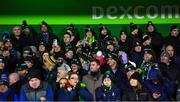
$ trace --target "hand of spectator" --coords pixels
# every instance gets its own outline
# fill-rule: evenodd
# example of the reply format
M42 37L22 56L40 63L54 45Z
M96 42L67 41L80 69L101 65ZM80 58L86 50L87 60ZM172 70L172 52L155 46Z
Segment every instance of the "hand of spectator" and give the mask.
M152 95L154 99L156 99L160 97L161 95L161 93L159 92L154 92Z
M46 100L46 98L45 97L41 97L40 100L41 102L45 102Z
M86 87L86 85L84 83L80 82L78 82L75 89L78 90Z
M80 40L79 40L76 45L76 47L83 45L82 41Z

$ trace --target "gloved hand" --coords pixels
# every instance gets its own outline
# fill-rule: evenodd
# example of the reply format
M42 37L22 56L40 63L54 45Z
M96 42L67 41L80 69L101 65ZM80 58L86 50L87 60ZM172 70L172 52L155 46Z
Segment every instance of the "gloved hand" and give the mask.
M86 87L85 83L81 82L78 82L75 88L75 90L79 90L85 88Z
M66 87L69 92L70 91L73 89L69 82L66 84Z
M46 98L45 97L41 97L40 100L41 102L45 102L46 100Z

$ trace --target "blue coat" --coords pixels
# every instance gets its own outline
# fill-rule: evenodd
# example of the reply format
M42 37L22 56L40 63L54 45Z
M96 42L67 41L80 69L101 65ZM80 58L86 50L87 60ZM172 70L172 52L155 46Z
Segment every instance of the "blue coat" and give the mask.
M120 101L121 97L121 93L119 89L118 88L114 86L109 90L104 90L106 89L102 86L97 88L96 87L95 93L96 97L96 101Z
M85 88L80 88L79 90L73 89L70 91L69 92L65 86L64 88L60 88L58 91L58 96L57 100L60 101L78 101L82 100L87 101L92 101L93 99L93 95Z
M9 88L7 91L7 92L0 94L0 101L18 101L18 96L17 95L13 93L13 91Z
M156 100L161 101L170 101L175 91L174 92L173 84L172 83L168 81L164 81L164 82L158 85L154 85L150 80L147 80L145 83L146 87L150 90L152 94L155 92L160 92L161 94L161 96Z
M173 96L175 91L174 88L173 84L168 80L164 79L160 76L160 71L158 70L151 70L149 74L149 80L145 81L145 86L150 90L151 94L156 93L154 92L158 92L162 95L157 99L155 100L162 101L170 101L172 97ZM151 81L154 79L159 81L160 82L156 85Z

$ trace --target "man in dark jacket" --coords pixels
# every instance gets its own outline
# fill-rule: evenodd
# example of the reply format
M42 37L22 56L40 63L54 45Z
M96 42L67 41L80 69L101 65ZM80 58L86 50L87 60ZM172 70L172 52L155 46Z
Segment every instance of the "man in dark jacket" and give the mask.
M40 30L41 32L35 37L35 41L36 45L38 45L42 42L44 42L47 46L47 48L50 52L51 48L52 44L53 44L53 40L57 40L59 43L59 38L50 31L50 28L46 22L42 21L42 24L40 26Z
M147 35L150 36L152 41L151 42L152 47L155 52L157 57L160 56L160 53L164 40L162 36L162 34L157 31L156 32L156 28L155 25L151 22L153 21L148 21L148 23L146 27L147 29Z
M143 54L142 44L138 41L136 42L134 43L136 44L134 44L132 49L129 54L129 60L132 60L130 61L135 62L138 68L140 67L142 59L142 52Z
M23 47L26 45L24 41L24 39L21 33L21 28L18 26L14 26L12 30L13 34L10 36L10 38L12 41L13 47L17 50L21 52L22 52Z
M28 46L35 45L34 36L37 34L33 28L33 27L27 24L26 20L23 20L22 25L22 35L24 39L26 46Z
M4 58L5 66L5 70L9 73L10 73L14 72L16 64L16 61L13 57L10 52L7 48L4 48L2 54Z
M32 57L33 56L28 56L24 58L24 63L27 65L29 74L32 70L33 71L35 70L39 67L37 67L33 64L35 63ZM38 70L39 70L40 69L38 69Z
M174 47L175 52L179 57L180 55L180 40L179 29L177 25L172 25L170 29L170 34L166 37L165 42L166 46L168 44L172 44Z
M160 70L163 76L172 82L175 88L176 91L177 89L177 88L180 82L180 73L179 68L176 63L175 61L170 61L170 56L167 52L163 51L165 52L162 52L160 59L160 64L159 62ZM174 94L173 96L175 96Z
M177 55L174 50L174 46L169 44L170 45L165 46L165 49L164 49L170 56L170 63L171 61L176 63L178 66L179 67L180 67L180 56L177 56ZM179 70L180 70L180 69L179 69Z
M133 49L132 48L135 42L140 41L141 43L142 38L142 34L143 32L138 28L136 24L132 23L130 23L130 29L131 33L128 37L127 40L129 48L129 49Z
M16 66L16 71L19 76L19 77L21 81L21 82L26 83L28 79L28 75L27 77L28 73L28 68L26 64L24 63L20 63L22 64L18 64L17 68Z
M21 54L17 49L16 50L11 39L5 39L4 42L4 48L8 49L10 51L10 55L11 54L13 59L18 60L16 59L20 58Z
M99 24L99 36L98 43L101 45L99 47L105 48L104 43L105 43L110 40L112 39L111 34L107 27L105 25L101 24Z
M125 67L124 69L119 63L119 60L117 55L114 53L110 54L108 54L106 58L107 62L107 65L106 70L110 71L112 74L113 79L113 83L121 90L124 90L125 89L127 85L127 80L128 82L127 78L126 73Z
M10 87L14 93L18 96L19 99L20 95L20 90L22 83L18 74L16 73L12 73L8 76L9 80L9 83Z
M61 47L63 51L66 51L66 49L70 49L70 48L74 49L76 47L72 45L74 44L72 43L71 40L71 34L69 32L65 32L63 38L63 40L61 42ZM75 44L77 43L73 43Z
M80 81L81 81L83 76L87 74L87 70L86 72L83 68L82 70L81 64L79 60L74 58L73 60L72 58L71 65L71 71L77 73L79 77Z

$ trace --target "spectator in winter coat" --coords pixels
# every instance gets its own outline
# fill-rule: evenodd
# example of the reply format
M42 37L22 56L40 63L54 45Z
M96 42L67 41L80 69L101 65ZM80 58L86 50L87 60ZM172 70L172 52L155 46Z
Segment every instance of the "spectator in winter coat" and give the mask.
M76 42L80 40L80 36L78 31L77 30L74 26L75 25L71 24L66 28L66 32L68 32L71 36L71 42L74 44L78 43Z
M129 54L129 60L131 60L131 61L136 63L137 67L140 67L140 65L142 58L141 59L142 53L142 44L138 41L136 42L134 43L136 44L134 44L132 49Z
M107 65L108 65L106 69L107 70L108 70L113 73L111 73L113 78L113 82L119 89L120 87L120 91L122 88L122 90L126 88L127 84L127 81L126 70L120 65L118 60L119 60L116 54L114 54L116 53L108 54L106 58L107 60Z
M21 63L23 64L19 64L16 68L16 71L19 76L20 79L23 83L27 83L25 82L29 79L27 78L28 72L28 68L26 64L25 63Z
M36 70L32 71L30 74L29 72L28 79L28 83L24 84L21 88L20 93L20 101L53 101L54 99L54 95L52 89L50 85L48 85L48 83L42 81L41 78L40 71Z
M74 58L71 62L71 71L77 73L79 77L80 81L81 81L83 76L87 74L87 70L86 72L83 68L82 70L81 64L79 60Z
M144 49L143 58L143 60L140 67L141 71L141 73L140 73L142 76L143 80L147 80L148 78L148 74L151 69L151 68L154 63L155 57L154 53L152 49Z
M79 77L78 74L77 74L73 72L69 74L68 82L66 83L65 87L60 88L58 92L58 99L56 100L61 101L92 101L93 99L93 97L91 93L86 89L86 85L83 83L79 81Z
M131 52L130 51L129 46L128 48L127 37L128 36L127 33L125 31L121 31L120 33L120 37L118 38L120 38L119 42L120 48L118 49L125 51L127 53Z
M34 38L37 33L36 32L33 28L33 27L27 24L26 20L23 20L22 25L21 29L22 27L22 35L24 39L24 41L26 45L27 46L31 46L35 44Z
M155 52L157 57L159 57L161 52L161 50L164 40L161 33L158 32L155 26L152 22L153 21L148 21L148 23L146 27L147 29L147 35L150 36L152 41L151 42L152 48Z
M179 29L177 25L172 25L170 29L170 34L166 37L165 42L166 45L170 44L174 46L175 54L176 52L177 56L180 56L180 40Z
M96 97L96 101L120 101L121 97L121 93L119 89L114 85L112 81L113 79L111 73L110 75L110 71L108 71L104 74L103 79L103 81L101 86L97 88L96 89L95 93Z
M9 86L9 84L8 79L6 74L1 74L0 77L0 101L18 101L18 96L15 94L14 93Z
M131 30L130 34L131 33L128 37L127 40L129 48L132 49L132 48L135 43L135 42L140 41L141 43L142 38L142 34L143 34L142 30L140 30L136 24L132 23L130 23L130 32Z
M105 25L101 24L99 24L99 36L98 40L101 46L104 47L104 45L102 45L108 41L108 40L112 39L111 34L107 27Z
M163 76L164 77L166 78L173 83L175 90L177 90L177 88L180 82L180 71L178 66L175 60L170 60L170 56L169 53L168 53L165 51L163 51L160 57L160 63L159 61L160 70ZM175 100L176 93L174 93L173 97Z
M88 74L84 76L83 77L82 82L84 82L86 84L87 88L92 95L93 93L93 98L95 101L95 90L96 88L101 86L102 80L103 75L101 74L100 69L100 65L99 61L95 60L91 60L90 63L90 70Z
M129 86L125 91L122 98L123 101L148 101L152 100L152 99L150 92L146 89L148 88L145 88L142 82L142 79L139 73L138 72L134 72L130 77L129 82Z
M150 73L149 71L149 77L148 75L149 79L146 81L145 82L145 86L149 89L154 100L159 101L170 101L174 100L172 99L175 91L172 83L168 80L163 78L161 74L160 70L156 69L151 69Z
M71 42L71 34L69 32L65 32L63 38L62 42L61 40L61 45L62 51L64 51L65 53L66 49L74 48L73 49L76 47L72 45L74 44ZM76 43L75 42L75 44L76 44Z
M55 40L56 39L59 43L59 38L55 35L53 34L49 26L46 22L42 21L42 24L40 26L40 30L41 32L35 36L35 44L38 45L42 42L44 42L47 46L47 50L51 51L49 50L53 49L51 47L54 39Z
M178 66L179 68L180 66L180 56L177 56L177 55L174 50L174 46L169 44L170 45L166 45L164 50L168 53L169 53L170 57L170 62L175 62Z
M12 44L15 49L19 51L20 51L20 54L25 46L26 45L27 45L23 36L22 37L21 28L20 26L14 26L12 29L13 34L10 36L11 41L12 39Z
M159 66L160 66L160 70L163 76L172 82L177 89L178 84L179 86L180 80L180 72L179 67L178 67L176 62L174 61L170 61L170 55L165 51L163 52L162 53L160 57L160 61Z
M15 48L13 45L13 43L11 39L5 39L4 42L4 48L8 49L10 51L10 55L12 55L13 59L16 59L16 61L19 57L20 59L21 53L16 49Z
M14 93L18 96L19 99L20 96L20 90L22 83L20 79L20 76L16 73L11 73L8 78L9 78L9 83L10 87Z

